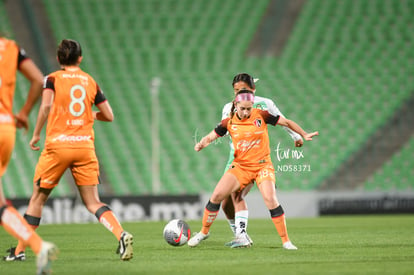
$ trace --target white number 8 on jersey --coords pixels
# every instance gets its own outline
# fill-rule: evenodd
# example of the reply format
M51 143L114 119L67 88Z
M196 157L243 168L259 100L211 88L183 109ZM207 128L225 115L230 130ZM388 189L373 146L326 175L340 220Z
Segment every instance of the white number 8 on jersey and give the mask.
M86 97L86 92L85 88L81 85L77 84L72 87L70 91L71 102L69 106L69 110L72 115L76 117L78 117L82 115L84 113L85 109L85 104L83 101ZM74 106L79 103L80 107L79 111L75 111ZM76 97L75 94L75 93L78 89L81 93L80 97Z

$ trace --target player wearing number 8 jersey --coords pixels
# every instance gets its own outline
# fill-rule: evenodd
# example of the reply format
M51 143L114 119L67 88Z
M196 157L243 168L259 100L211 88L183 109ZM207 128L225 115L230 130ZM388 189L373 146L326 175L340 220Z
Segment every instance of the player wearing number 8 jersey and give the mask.
M133 237L128 232L124 231L111 209L105 204L100 201L97 186L99 182L99 167L94 148L94 137L93 126L94 120L113 121L113 115L111 107L94 79L79 67L82 60L81 46L77 41L66 39L60 43L57 52L57 57L62 69L52 73L46 77L37 122L30 145L33 150L41 149L35 144L40 140L40 133L47 119L45 147L39 159L34 176L34 189L26 214L29 223L34 227L39 226L43 206L53 189L58 183L65 170L69 168L73 176L83 202L87 208L119 241L119 247L118 251L122 260L130 260L133 255L132 247ZM24 247L19 243L16 251L23 251ZM99 109L98 113L92 110L94 103Z
M45 148L94 148L94 133L93 128L94 118L91 106L94 104L98 105L107 101L99 87L92 77L78 67L74 67L54 72L46 77L44 90L50 90L54 95L54 102L50 112L48 123L46 135Z

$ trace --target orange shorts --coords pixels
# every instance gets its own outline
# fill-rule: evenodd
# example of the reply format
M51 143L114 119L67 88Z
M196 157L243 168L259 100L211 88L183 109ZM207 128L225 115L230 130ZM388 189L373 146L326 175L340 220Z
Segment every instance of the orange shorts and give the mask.
M265 163L255 166L244 166L237 163L233 162L229 169L228 168L227 173L231 173L231 174L235 175L239 182L240 186L240 190L243 190L246 186L255 181L257 185L260 185L263 181L268 180L275 182L275 172L272 162Z
M40 182L40 188L52 189L57 185L61 177L68 167L71 171L72 175L77 185L95 185L99 183L99 164L94 149L87 148L83 149L79 148L77 149L62 148L58 149L46 149L42 152L35 170L34 181L36 183Z
M16 130L14 126L10 125L1 125L0 123L0 176L1 178L4 174L10 161L15 144Z

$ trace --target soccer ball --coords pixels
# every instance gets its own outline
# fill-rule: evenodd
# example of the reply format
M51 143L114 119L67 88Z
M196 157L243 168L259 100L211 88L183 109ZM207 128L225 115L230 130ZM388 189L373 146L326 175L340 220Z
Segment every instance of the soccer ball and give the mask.
M163 233L164 238L168 244L172 245L173 246L181 246L187 243L191 236L191 231L189 225L184 221L180 219L174 219L170 221L169 221L164 228Z

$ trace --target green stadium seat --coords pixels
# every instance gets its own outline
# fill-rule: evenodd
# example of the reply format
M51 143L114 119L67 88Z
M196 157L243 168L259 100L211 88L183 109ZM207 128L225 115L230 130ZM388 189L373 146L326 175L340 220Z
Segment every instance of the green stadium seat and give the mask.
M71 37L80 41L85 51L84 68L96 78L109 98L117 117L112 125L96 125L96 146L104 175L114 194L147 194L151 192L151 103L149 92L151 78L157 76L162 78L159 113L162 122L160 131L162 160L161 173L163 192L171 194L210 192L221 175L227 156L227 144L215 145L200 153L195 153L193 137L196 129L203 134L212 129L219 118L222 105L231 97L230 82L233 75L241 71L247 71L259 77L258 90L262 96L272 95L283 112L289 117L300 122L305 128L316 128L321 131L321 136L307 146L305 161L311 165L313 172L302 175L287 172L280 176L280 188L290 190L313 190L339 166L344 159L360 147L369 136L410 94L414 87L411 78L414 57L411 48L413 34L410 30L414 5L409 1L339 1L306 2L280 57L246 57L247 48L268 5L268 1L167 1L123 0L119 2L91 0L66 2L43 0L56 38ZM406 179L413 176L404 167L398 173L402 180L397 183L376 180L367 184L369 190L393 188L400 190L410 186ZM27 170L11 167L8 180L15 180L20 173L31 175ZM274 141L280 140L286 147L292 144L289 137L280 133ZM27 158L18 163L33 167L38 160ZM344 144L339 153L331 136L335 136ZM393 179L393 169L386 170L383 179ZM373 116L362 107L372 110L384 110ZM18 188L14 193L24 194L26 187ZM354 122L367 127L354 127ZM347 142L346 132L351 137L351 142ZM61 190L62 194L68 194L71 190Z

